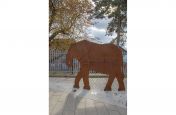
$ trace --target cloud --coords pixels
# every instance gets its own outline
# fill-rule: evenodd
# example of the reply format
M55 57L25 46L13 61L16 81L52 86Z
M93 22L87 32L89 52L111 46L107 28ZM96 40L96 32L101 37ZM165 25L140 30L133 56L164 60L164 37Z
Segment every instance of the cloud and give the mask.
M97 39L99 39L97 40L103 43L108 43L114 38L117 36L116 33L112 33L114 34L112 36L108 36L106 35L106 31L108 24L111 20L112 19L96 19L92 20L95 24L91 26L87 29L87 34L88 32L89 37Z
M112 19L109 19L106 18L102 19L94 19L92 20L93 24L95 24L96 27L100 29L102 29L107 28L108 24Z

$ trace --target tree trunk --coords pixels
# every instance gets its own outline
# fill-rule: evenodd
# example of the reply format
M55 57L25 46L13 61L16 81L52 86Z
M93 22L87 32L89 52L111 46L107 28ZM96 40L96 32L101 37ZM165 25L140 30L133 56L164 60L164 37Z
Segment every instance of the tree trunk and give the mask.
M120 40L121 26L121 20L120 15L121 17L120 12L120 4L118 7L118 23L116 32L117 34L117 46L121 45L120 44Z
M52 41L60 32L61 31L56 31L49 37L49 41Z

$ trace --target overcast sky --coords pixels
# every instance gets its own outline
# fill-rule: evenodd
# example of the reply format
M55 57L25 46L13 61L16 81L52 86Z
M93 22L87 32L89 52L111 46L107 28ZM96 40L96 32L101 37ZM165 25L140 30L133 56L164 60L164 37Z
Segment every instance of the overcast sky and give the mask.
M89 27L88 26L87 32L90 38L94 38L98 40L100 42L104 43L108 43L114 38L117 36L115 32L112 36L107 36L106 33L106 29L108 25L108 23L109 23L111 19L95 19L91 21L95 24L93 25Z

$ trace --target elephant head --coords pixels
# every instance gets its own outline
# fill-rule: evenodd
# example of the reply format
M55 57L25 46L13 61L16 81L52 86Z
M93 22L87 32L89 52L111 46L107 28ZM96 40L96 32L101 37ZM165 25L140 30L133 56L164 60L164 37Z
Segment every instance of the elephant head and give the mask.
M75 44L73 44L69 47L66 57L66 62L67 66L71 67L73 64L74 63L72 63L74 58L78 59L79 57L78 49L77 48Z

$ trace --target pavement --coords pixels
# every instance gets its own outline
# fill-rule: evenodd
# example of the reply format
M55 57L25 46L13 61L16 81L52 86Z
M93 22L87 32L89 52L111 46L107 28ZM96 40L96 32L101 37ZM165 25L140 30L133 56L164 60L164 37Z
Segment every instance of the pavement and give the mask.
M126 109L127 111L127 92L125 91L118 91L118 84L116 80L113 83L112 87L112 91L106 91L106 92L103 90L106 84L108 78L90 78L89 77L91 90L86 90L82 89L83 85L82 79L80 82L80 87L79 89L75 89L73 88L74 78L63 78L55 77L51 77L50 76L49 81L50 107L50 115L66 115L63 113L68 113L72 111L71 113L75 113L72 115L82 114L80 115L84 115L79 112L75 112L80 109L78 109L80 104L84 104L83 105L84 114L86 114L86 111L95 106L96 109L94 113L91 113L97 115L99 114L98 110L102 110L100 112L104 111L108 111L109 112L104 115L125 115L127 114ZM62 104L58 105L63 107L62 109L58 109L57 107L58 103ZM125 78L124 81L126 89L127 89L127 81ZM80 99L83 101L76 101ZM72 104L72 103L78 103L73 105ZM71 104L72 106L67 106ZM67 114L70 115L72 114Z

